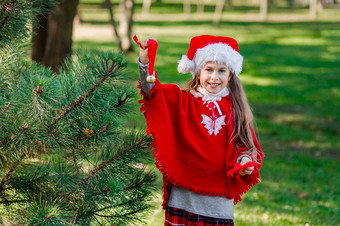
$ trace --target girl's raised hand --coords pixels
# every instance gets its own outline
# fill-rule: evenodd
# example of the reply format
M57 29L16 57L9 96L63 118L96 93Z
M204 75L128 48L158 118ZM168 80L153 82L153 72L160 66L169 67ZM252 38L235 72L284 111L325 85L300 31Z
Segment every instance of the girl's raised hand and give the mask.
M253 174L252 173L254 169L254 166L251 167L248 167L244 169L239 171L239 174L242 176ZM247 164L245 163L251 162L251 159L247 157L243 157L240 163L242 165Z
M146 39L142 41L141 40L140 56L140 62L144 64L147 64L149 62L148 51L148 41L151 39L156 40L153 38L148 38L150 39Z

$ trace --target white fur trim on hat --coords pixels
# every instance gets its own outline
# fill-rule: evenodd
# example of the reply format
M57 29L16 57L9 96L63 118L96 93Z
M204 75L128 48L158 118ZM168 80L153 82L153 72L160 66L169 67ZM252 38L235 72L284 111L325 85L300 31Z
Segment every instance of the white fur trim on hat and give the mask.
M177 69L179 73L187 73L191 72L191 73L195 71L196 66L194 62L189 59L188 58L186 55L182 55L182 59L178 61L178 64Z
M197 50L194 57L192 61L188 59L186 55L183 55L181 60L179 61L178 68L178 73L186 73L190 72L194 75L199 75L200 71L204 66L208 62L214 62L223 63L227 65L230 70L234 75L238 76L242 70L243 56L241 55L231 47L229 45L222 43L217 43L215 44L211 44Z

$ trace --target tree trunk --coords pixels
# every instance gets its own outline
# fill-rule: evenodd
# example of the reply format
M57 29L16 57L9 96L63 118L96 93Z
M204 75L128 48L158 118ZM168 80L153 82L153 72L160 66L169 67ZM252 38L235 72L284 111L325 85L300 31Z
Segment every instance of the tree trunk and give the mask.
M43 64L44 65L51 68L55 73L66 57L72 54L72 42L73 22L79 0L59 0L59 4L55 6L52 10L53 12L48 15L46 19L42 18L38 25L43 25L45 26L40 28L35 27L34 29L37 33L36 37L33 38L32 59Z
M204 0L197 0L197 13L199 14L203 14L204 12Z
M233 4L232 0L227 0L225 5L225 9L231 9Z
M293 8L294 4L294 0L288 0L288 2L289 8Z
M316 19L317 15L317 0L310 0L310 16L312 19Z
M133 50L133 44L132 46L131 36L133 20L133 14L134 4L133 0L122 0L120 5L121 9L120 20L120 28L121 46L121 50L124 52L128 52Z
M184 13L186 14L190 14L191 12L191 5L190 0L183 0Z
M37 62L41 62L43 61L46 44L47 36L47 21L48 23L47 16L49 15L45 14L41 16L39 16L38 22L39 20L38 24L34 24L33 27L32 47L32 60L36 61Z
M216 26L217 25L220 23L221 19L224 6L225 2L225 0L218 0L216 6L214 16L213 22Z
M261 19L266 20L268 15L268 0L260 0L260 15Z
M321 0L317 0L317 12L321 12L322 11L324 7Z
M115 19L114 20L113 6L110 0L105 0L104 3L104 7L105 7L109 10L110 18L110 22L113 28L114 34L116 41L116 43L119 47L121 50L121 42L119 34L117 29L117 25Z
M148 15L150 10L151 4L151 0L143 0L143 2L142 15L144 16Z

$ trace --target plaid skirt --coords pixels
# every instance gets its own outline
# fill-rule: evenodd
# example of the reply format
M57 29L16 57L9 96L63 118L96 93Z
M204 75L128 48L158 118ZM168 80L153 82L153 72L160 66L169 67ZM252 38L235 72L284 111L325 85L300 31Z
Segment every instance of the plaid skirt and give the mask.
M192 213L186 211L181 209L173 208L168 206L166 207L165 216L165 226L218 226L233 226L234 224L233 220L229 219L222 219L203 216L202 216Z

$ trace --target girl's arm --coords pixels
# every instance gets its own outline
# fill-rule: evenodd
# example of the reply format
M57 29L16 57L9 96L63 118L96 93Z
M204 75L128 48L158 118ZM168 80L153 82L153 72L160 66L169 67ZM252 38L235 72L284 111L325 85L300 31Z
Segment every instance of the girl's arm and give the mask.
M254 131L252 127L251 128L253 139L254 144L257 150L256 159L255 161L253 158L252 158L250 153L244 153L244 155L241 155L238 160L241 165L245 165L246 163L256 161L254 162L258 163L257 170L262 166L263 159L263 155L262 150L259 144ZM253 172L255 168L252 166L239 171L239 174L242 176L251 175Z
M139 77L141 84L141 88L147 99L148 98L150 97L150 91L155 85L155 83L148 83L146 80L146 79L148 75L148 62L147 64L143 64L140 59L139 57L137 61L138 62L139 70Z
M150 96L150 90L154 87L155 83L148 83L146 80L146 79L148 75L148 65L149 61L148 54L148 48L147 43L149 39L148 39L141 41L141 44L139 57L137 61L138 62L139 70L139 76L142 90L146 97L147 98L151 97Z

